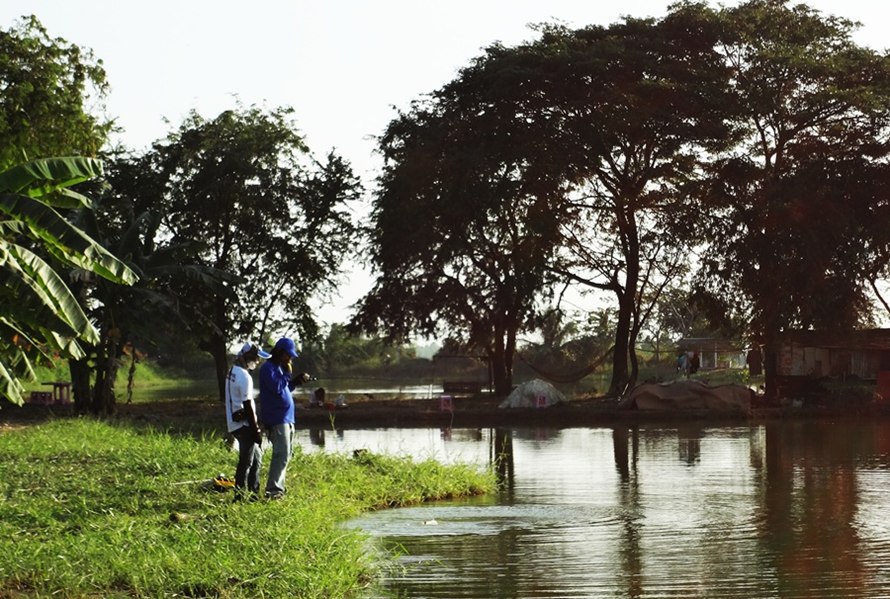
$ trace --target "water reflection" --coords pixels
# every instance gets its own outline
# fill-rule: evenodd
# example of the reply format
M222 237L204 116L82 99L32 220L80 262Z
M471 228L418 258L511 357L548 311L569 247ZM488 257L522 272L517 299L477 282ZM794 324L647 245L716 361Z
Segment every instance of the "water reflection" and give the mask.
M807 421L732 428L629 426L589 429L406 430L348 431L322 448L303 440L304 450L349 451L350 445L447 461L469 461L493 466L503 484L497 496L373 513L349 524L367 530L384 547L400 553L375 597L689 597L887 597L890 586L890 503L886 491L890 482L890 435L883 423Z
M309 430L309 440L311 444L320 447L325 447L325 429L313 428Z
M513 455L512 435L512 431L504 429L495 429L492 438L490 458L490 462L493 466L498 478L499 485L502 491L506 491L508 499L512 499L513 487L513 483L515 475Z

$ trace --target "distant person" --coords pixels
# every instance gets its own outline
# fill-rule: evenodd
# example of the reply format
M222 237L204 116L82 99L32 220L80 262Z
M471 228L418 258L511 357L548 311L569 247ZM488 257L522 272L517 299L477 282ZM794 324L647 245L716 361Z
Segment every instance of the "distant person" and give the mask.
M292 453L294 422L294 404L292 392L296 387L312 379L309 374L303 373L292 376L291 359L298 357L294 340L284 337L277 341L271 352L271 358L262 365L259 374L261 419L272 445L272 453L265 492L265 496L270 499L282 499L286 491L285 482L287 466Z
M700 357L698 352L693 352L691 357L689 361L689 374L691 375L696 373L700 368Z
M266 359L272 356L261 350L256 344L248 342L243 344L236 356L234 363L227 376L225 389L227 430L238 440L239 456L235 474L235 501L242 500L249 496L258 497L259 487L262 456L261 441L261 432L254 403L253 382L250 372L256 367L260 359Z
M310 396L309 407L324 407L326 398L326 391L324 387L320 387L315 389Z
M746 362L751 376L757 376L761 375L763 371L762 366L762 354L759 346L755 346L749 350L746 356Z
M677 374L688 375L688 355L684 350L678 353L676 365Z

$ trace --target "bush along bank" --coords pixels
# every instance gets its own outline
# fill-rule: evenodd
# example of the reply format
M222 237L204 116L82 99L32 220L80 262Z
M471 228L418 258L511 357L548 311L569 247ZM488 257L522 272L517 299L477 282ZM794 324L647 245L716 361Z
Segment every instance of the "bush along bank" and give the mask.
M361 531L345 529L339 524L367 510L488 492L496 487L493 474L470 465L450 465L363 453L355 456L295 453L288 470L288 495L285 500L232 503L232 493L213 491L213 476L233 469L235 458L218 436L199 438L117 426L89 419L64 419L0 432L0 596L131 597L183 596L252 597L357 597L373 581L377 566L367 552L366 537Z

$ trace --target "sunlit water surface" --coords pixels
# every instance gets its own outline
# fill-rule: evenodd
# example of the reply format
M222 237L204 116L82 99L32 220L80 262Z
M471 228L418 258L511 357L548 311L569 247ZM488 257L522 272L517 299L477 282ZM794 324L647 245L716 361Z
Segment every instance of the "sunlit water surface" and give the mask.
M890 428L884 423L830 423L813 421L727 428L645 426L608 428L477 430L408 429L297 431L302 451L350 452L357 448L443 462L495 463L502 477L502 490L494 496L371 513L346 525L365 530L389 559L381 585L369 596L417 598L573 598L616 597L787 598L890 597Z

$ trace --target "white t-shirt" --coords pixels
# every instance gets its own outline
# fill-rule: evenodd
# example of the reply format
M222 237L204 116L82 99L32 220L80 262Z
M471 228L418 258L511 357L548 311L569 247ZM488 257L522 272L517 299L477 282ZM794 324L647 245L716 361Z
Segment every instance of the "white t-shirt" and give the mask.
M226 383L226 410L227 428L228 432L233 432L244 426L249 426L250 422L246 420L238 422L232 420L232 413L243 408L245 403L250 402L256 415L256 408L253 397L253 381L249 372L245 369L237 365L232 367L227 376Z

